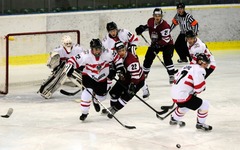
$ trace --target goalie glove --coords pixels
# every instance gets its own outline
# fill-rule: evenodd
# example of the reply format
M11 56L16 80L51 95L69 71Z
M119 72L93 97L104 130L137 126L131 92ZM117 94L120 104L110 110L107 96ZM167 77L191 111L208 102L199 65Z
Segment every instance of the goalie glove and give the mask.
M51 69L53 69L60 65L60 56L58 52L50 52L50 56L47 62L47 66Z

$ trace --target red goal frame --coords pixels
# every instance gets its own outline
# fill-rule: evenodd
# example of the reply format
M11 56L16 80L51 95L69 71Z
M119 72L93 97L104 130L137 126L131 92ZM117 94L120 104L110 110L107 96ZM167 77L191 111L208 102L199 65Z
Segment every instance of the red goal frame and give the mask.
M77 35L77 44L80 44L80 31L78 30L57 30L53 31L46 31L34 32L30 32L14 33L10 33L5 36L6 44L6 66L5 70L6 68L5 79L6 79L5 84L5 89L1 91L1 88L0 90L0 94L6 94L4 95L8 94L9 88L9 46L10 48L9 43L9 37L12 36L14 37L15 36L31 35L46 34L63 33L72 33L70 32L74 33L74 31Z

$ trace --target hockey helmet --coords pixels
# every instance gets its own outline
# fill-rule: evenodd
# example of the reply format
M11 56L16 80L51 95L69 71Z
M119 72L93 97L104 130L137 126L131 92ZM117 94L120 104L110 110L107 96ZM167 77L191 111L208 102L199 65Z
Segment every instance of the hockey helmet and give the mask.
M108 32L112 30L117 29L117 26L115 22L111 22L107 23L107 24L106 28Z
M65 49L69 52L71 52L72 44L72 40L70 36L68 35L64 35L62 38L62 44Z
M125 48L125 46L123 42L119 41L115 43L115 47L116 51L120 50L124 48Z
M101 41L99 40L101 39L92 39L90 43L91 50L92 54L96 57L99 57L101 55L103 46ZM96 52L97 49L98 52ZM101 52L98 51L99 49L100 51Z
M153 15L162 15L163 13L162 9L160 8L155 8L153 12Z
M179 2L176 6L178 10L178 8L183 8L184 9L185 8L185 4L180 2L180 4Z
M90 47L93 48L98 48L102 49L102 41L101 43L100 39L92 39L90 43Z
M186 33L186 38L192 38L196 36L196 35L192 30L188 30Z
M197 61L198 63L200 59L201 62L204 62L208 64L210 63L210 59L203 53L201 53L197 55Z

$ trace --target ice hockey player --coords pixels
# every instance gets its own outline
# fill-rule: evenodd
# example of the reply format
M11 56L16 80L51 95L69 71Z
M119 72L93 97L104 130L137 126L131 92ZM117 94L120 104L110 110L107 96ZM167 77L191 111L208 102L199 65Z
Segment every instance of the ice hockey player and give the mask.
M67 60L71 57L83 52L83 48L78 44L73 44L71 37L68 35L64 35L62 38L62 45L61 45L57 47L51 52L50 51L50 56L48 60L47 65L51 70L52 68L52 72L48 79L42 84L39 90L39 91L41 94L41 96L47 99L51 98L52 94L64 83L63 78L60 78L60 74L61 75L64 68L64 66Z
M174 80L174 75L175 71L172 59L174 49L173 40L170 34L170 26L166 21L162 19L163 15L161 8L155 8L153 12L153 17L151 17L148 21L146 25L141 25L134 30L136 31L137 35L141 35L144 31L148 30L151 40L151 44L148 48L147 52L145 56L145 59L143 63L143 69L146 77L147 77L154 59L155 59L157 53L158 54L161 50L163 53L163 59L167 69L167 71L169 75L169 83L172 84Z
M197 55L196 64L192 64L184 66L177 74L171 89L171 96L173 100L177 105L177 107L171 116L170 125L176 125L185 126L185 122L179 120L181 120L187 111L192 110L197 110L197 121L196 128L199 129L207 131L212 130L212 126L205 124L205 121L208 114L209 106L209 102L198 97L196 95L202 92L206 89L205 77L206 73L205 69L207 68L210 62L209 58L203 53L201 53Z
M113 62L116 67L116 71L119 73L124 74L125 72L125 68L124 68L122 60L119 55L117 55L116 51L109 50L103 48L102 43L99 39L92 39L90 43L90 47L91 49L75 56L70 58L67 63L65 67L65 71L68 76L72 76L74 72L74 68L75 69L83 65L85 66L85 67L82 72L82 83L85 88L82 92L81 99L81 105L82 115L80 116L80 120L84 121L87 117L89 113L90 106L93 94L95 94L95 98L96 98L100 101L105 100L107 91L107 78L109 74L109 66L110 62Z
M108 33L103 39L103 45L106 49L110 49L115 50L115 43L119 41L123 42L125 46L127 49L127 51L132 53L132 54L137 56L136 53L136 49L139 41L137 36L136 36L128 30L126 29L118 29L117 24L114 22L109 22L108 24L107 22L106 28L108 32ZM146 83L146 81L142 89L143 93L143 98L148 98L150 95L150 91L149 93L148 87ZM111 75L112 73L114 77L114 67L109 69L111 69ZM109 79L109 84L111 84L111 82Z
M124 74L120 74L119 78L115 84L112 88L109 93L111 97L111 99L110 103L111 107L107 109L112 112L110 113L114 114L121 109L126 105L128 101L130 101L133 97L143 86L145 81L145 77L142 69L139 62L138 58L134 55L126 50L124 43L120 41L115 43L115 48L118 53L123 60L124 60L123 64L126 69L126 73ZM108 118L112 118L112 114L108 114Z
M197 37L196 36L195 32L194 32L191 30L190 30L186 32L186 36L188 49L190 54L190 56L192 59L190 63L191 64L196 64L197 56L198 54L203 53L210 59L210 63L208 68L206 68L206 74L205 78L206 78L214 71L216 67L216 63L214 57L205 44Z

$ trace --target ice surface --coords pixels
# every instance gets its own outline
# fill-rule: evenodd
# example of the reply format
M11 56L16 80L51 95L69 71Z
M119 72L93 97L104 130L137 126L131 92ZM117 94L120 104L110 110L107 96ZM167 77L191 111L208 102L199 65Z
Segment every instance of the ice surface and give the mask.
M195 127L196 119L196 112L190 111L185 115L184 120L187 125L183 128L173 127L169 125L169 117L162 121L156 118L155 113L144 104L136 98L132 99L122 110L116 113L116 117L122 122L127 125L133 125L138 128L130 130L123 127L113 119L109 119L105 116L95 112L93 106L91 106L90 114L85 122L80 121L79 117L81 113L79 103L73 102L80 97L80 93L72 97L62 95L58 92L54 93L53 99L48 100L44 99L36 93L39 88L39 84L28 85L14 84L19 80L24 78L24 69L18 69L16 73L15 67L11 67L11 82L10 93L6 96L0 96L0 114L4 115L10 107L14 109L12 116L8 119L0 118L0 150L93 150L97 149L126 150L140 150L153 149L151 150L177 149L175 144L181 144L181 149L210 150L218 150L222 149L239 150L240 132L240 92L240 51L236 50L230 50L228 51L213 51L217 64L216 70L207 80L207 90L198 96L202 98L210 101L210 108L207 123L213 126L212 132L205 132L197 131ZM147 80L151 93L150 97L146 102L159 111L161 105L168 105L172 104L170 97L170 86L168 83L168 76L165 69L157 59L156 59ZM29 74L33 74L28 78L41 79L48 76L49 70L41 71L40 65L27 67ZM63 89L70 91L75 91L78 89L64 86ZM108 107L109 103L109 99L102 103ZM176 64L176 68L181 68L182 64ZM142 97L142 90L137 94ZM173 62L177 60L176 54Z

